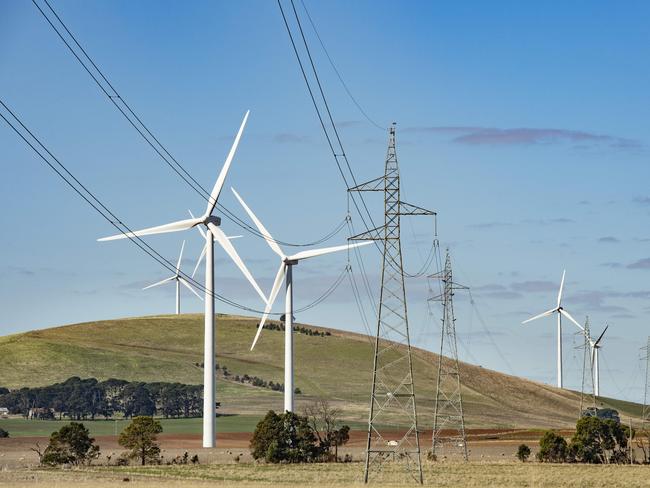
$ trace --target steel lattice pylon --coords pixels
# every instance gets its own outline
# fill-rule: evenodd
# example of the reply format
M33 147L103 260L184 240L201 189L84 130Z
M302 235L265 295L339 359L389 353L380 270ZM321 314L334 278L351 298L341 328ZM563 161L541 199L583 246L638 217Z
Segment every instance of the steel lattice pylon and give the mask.
M583 360L582 377L581 396L579 418L581 418L586 405L585 397L588 396L591 404L590 407L596 408L596 399L594 385L594 367L590 339L590 324L589 317L586 317L584 329L582 333L584 341L582 346L580 346L583 350Z
M350 191L380 191L384 193L384 225L350 238L352 240L374 240L383 242L383 260L380 299L374 353L372 386L370 402L364 482L368 482L373 473L378 473L386 461L400 461L405 463L408 471L418 483L423 482L414 384L400 236L400 216L405 215L435 215L434 212L400 201L400 177L396 152L395 129L394 124L389 130L389 141L384 176L375 179L350 189Z
M647 345L641 349L646 351L645 361L646 361L645 379L644 392L644 400L642 414L642 426L641 430L646 431L650 430L650 403L649 405L650 397L649 399L650 391L650 335L647 340Z
M468 458L467 442L464 421L459 365L457 347L455 320L453 301L454 289L468 289L467 287L454 283L453 279L450 254L447 249L444 269L440 272L429 277L441 279L443 286L442 296L430 297L432 301L438 300L442 301L442 321L434 414L432 444L432 453L437 456L446 449L449 454L461 455L466 462Z

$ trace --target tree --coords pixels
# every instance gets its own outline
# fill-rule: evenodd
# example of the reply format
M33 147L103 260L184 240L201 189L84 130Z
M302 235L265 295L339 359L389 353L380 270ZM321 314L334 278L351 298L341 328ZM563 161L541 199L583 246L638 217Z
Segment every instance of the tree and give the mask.
M629 428L613 420L594 417L583 417L576 423L576 432L572 438L569 446L571 458L577 462L594 464L621 463L629 462L627 451L629 432Z
M155 414L156 408L155 404L148 389L146 388L144 383L129 383L123 390L123 399L124 417L148 416L152 416Z
M41 463L48 465L73 464L72 465L90 464L91 461L99 456L100 452L99 446L95 445L95 439L90 437L88 429L81 423L73 422L64 426L58 431L52 433L50 437L49 442L41 458Z
M299 416L292 412L288 412L279 415L270 410L265 417L257 425L250 443L250 448L254 459L263 459L267 462L276 463L285 462L289 463L312 462L317 460L322 451L317 444L317 439L306 417Z
M545 432L539 443L540 449L536 456L540 462L548 462L561 463L566 461L568 456L568 446L565 439L554 431L549 430Z
M305 407L305 414L311 427L318 439L319 445L325 456L327 461L333 460L338 462L338 447L346 443L349 439L349 426L342 425L340 420L341 410L336 408L331 407L329 403L326 399L320 398ZM334 448L334 454L332 454L332 448Z
M136 416L132 421L119 436L119 444L125 448L130 449L129 458L140 458L142 466L149 462L159 462L160 448L156 441L157 435L162 432L162 425L152 417L142 416Z
M524 444L522 444L518 446L517 454L517 458L522 462L526 462L530 456L531 452L530 447Z
M335 462L338 462L338 447L343 445L348 442L349 438L350 427L348 425L344 425L335 431L334 430L333 442L335 449Z

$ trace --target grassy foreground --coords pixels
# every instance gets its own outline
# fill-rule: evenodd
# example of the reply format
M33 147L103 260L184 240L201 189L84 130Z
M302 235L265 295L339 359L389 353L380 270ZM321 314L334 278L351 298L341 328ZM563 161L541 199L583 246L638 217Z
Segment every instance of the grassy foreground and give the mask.
M335 487L364 486L361 479L363 468L361 463L345 464L283 465L226 464L199 466L178 466L110 468L94 468L77 471L51 471L43 470L0 473L0 482L5 487L42 486L61 487L65 486L96 487L111 486L128 478L129 486L150 487L158 486L173 487L213 486L262 487ZM606 487L610 488L650 486L650 466L623 466L555 465L532 463L509 463L425 464L424 469L425 485L451 487ZM405 477L403 470L387 466L382 477L374 480L374 486L414 486L414 482Z

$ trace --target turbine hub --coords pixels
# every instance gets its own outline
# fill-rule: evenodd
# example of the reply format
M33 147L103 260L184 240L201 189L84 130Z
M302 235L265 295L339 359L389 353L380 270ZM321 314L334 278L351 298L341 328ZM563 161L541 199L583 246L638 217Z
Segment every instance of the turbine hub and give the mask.
M206 225L210 223L212 223L217 226L220 226L221 222L221 218L216 216L210 215L205 219L203 223Z

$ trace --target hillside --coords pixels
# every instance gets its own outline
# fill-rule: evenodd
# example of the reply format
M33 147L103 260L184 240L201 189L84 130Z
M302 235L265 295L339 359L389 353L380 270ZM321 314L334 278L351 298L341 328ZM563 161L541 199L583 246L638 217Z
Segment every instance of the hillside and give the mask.
M0 337L0 385L11 388L52 384L72 376L151 381L164 381L200 384L203 340L203 315L171 315L101 321L59 327ZM580 403L579 394L467 364L461 363L464 405L467 423L471 427L566 427L574 425ZM324 337L295 333L296 373L295 384L304 393L297 396L298 406L316 396L323 396L340 405L347 419L362 422L366 420L370 385L373 344L367 336L306 325L310 329L332 333ZM254 352L248 351L257 323L257 318L219 315L217 324L217 363L226 365L232 376L246 374L275 382L283 382L283 331L266 329ZM217 390L223 413L263 414L269 409L282 409L282 394L219 377ZM432 422L437 355L414 347L414 373L420 423L429 428ZM622 414L638 416L638 405L615 401Z

